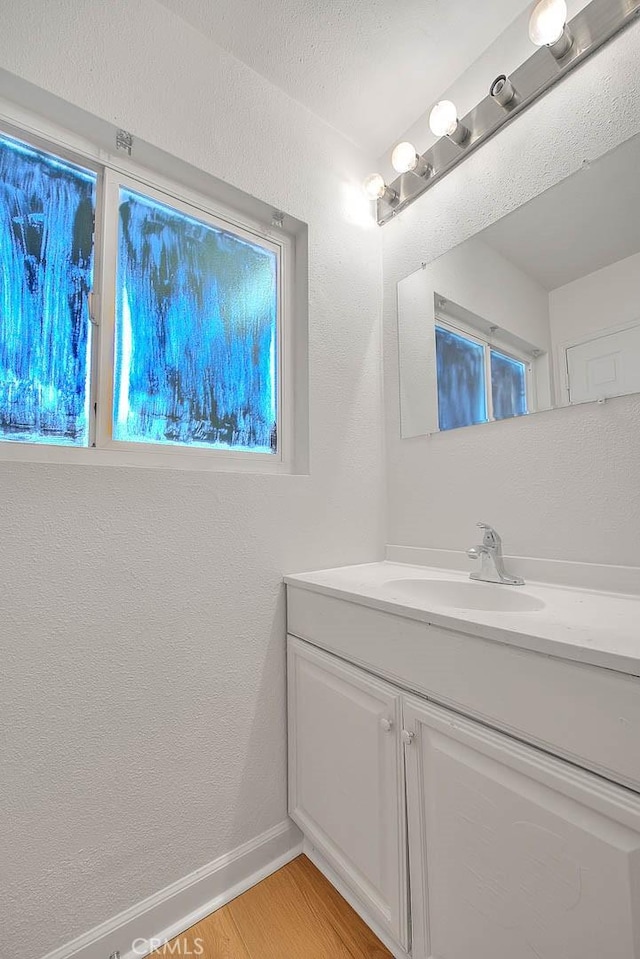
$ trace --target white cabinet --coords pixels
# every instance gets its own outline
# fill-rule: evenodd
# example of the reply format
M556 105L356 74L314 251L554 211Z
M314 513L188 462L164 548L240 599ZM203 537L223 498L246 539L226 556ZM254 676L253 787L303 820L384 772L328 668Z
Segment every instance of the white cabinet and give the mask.
M408 904L402 751L400 743L401 716L400 695L393 687L300 641L290 638L288 645L289 724L289 799L290 815L360 901L369 916L398 943L406 946Z
M408 696L403 703L405 729L414 736L406 750L413 945L413 957L422 959L640 959L640 796L441 708Z
M411 694L297 638L288 637L290 814L362 908L361 913L399 945L397 956L410 948L414 959L640 959L640 795L480 723Z

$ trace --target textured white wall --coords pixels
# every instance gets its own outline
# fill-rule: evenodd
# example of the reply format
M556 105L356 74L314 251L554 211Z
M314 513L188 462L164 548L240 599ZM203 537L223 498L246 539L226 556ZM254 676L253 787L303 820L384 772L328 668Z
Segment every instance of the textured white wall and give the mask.
M343 202L372 163L301 107L207 41L154 1L28 0L3 7L0 60L7 70L304 220L310 225L311 476L244 475L0 463L0 722L3 744L0 832L2 954L33 959L270 827L286 817L283 572L377 559L382 553L382 472L380 354L380 240L378 230L354 226Z
M577 169L585 158L595 158L640 130L640 87L637 82L640 24L635 24L468 159L383 230L385 359L388 501L388 543L463 550L475 541L474 523L479 520L495 524L504 536L508 552L523 555L637 565L637 532L640 521L640 397L616 399L606 404L539 413L532 417L400 441L397 367L396 282L430 261ZM478 84L476 98L484 96L484 86Z

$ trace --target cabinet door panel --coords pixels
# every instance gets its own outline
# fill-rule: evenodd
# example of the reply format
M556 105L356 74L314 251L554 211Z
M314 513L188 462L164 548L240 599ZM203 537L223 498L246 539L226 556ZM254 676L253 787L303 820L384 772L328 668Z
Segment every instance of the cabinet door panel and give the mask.
M288 639L289 732L289 814L361 900L369 914L405 948L407 941L406 837L405 833L403 764L399 741L400 717L400 697L390 686L300 641Z
M408 813L415 959L600 959L640 959L640 796L440 708L407 697L403 722L414 738L407 750Z

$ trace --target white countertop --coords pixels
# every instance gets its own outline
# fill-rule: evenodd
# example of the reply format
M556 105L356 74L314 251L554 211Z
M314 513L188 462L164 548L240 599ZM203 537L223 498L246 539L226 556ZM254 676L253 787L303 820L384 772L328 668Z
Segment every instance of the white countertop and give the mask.
M393 594L393 581L414 579L468 582L469 575L458 571L389 562L380 562L284 576L288 585L343 599L390 613L487 639L517 646L545 654L640 676L640 596L635 595L565 587L532 582L520 587L487 585L489 589L518 590L542 602L542 608L524 612L512 612L454 608L423 599L415 600Z

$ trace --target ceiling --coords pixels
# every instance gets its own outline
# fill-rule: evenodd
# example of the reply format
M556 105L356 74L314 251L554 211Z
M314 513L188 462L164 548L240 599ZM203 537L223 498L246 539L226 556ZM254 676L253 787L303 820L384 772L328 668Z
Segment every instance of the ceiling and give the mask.
M529 0L339 0L174 0L160 0L167 7L215 43L239 59L375 156L380 155L447 89L529 4Z
M640 251L640 135L638 135L497 222L477 236L550 291Z

